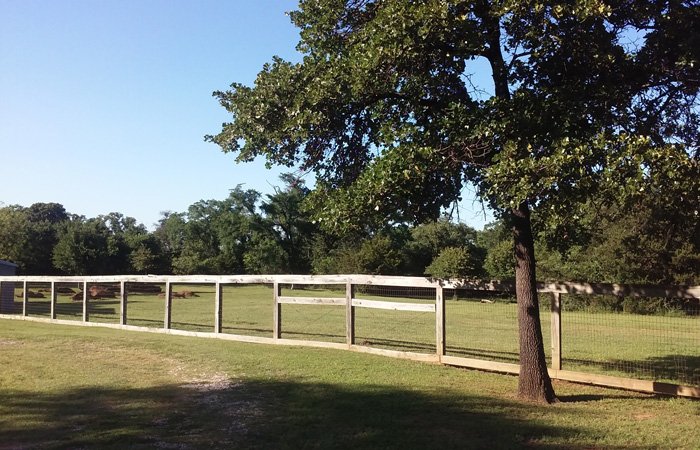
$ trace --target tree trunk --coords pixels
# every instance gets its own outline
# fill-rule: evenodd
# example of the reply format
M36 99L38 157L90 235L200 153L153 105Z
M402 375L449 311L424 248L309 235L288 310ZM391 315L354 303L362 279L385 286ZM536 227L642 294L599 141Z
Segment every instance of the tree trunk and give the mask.
M512 225L516 266L515 274L516 282L516 294L518 311L520 370L518 388L518 397L527 400L546 403L552 403L557 401L550 378L548 374L539 314L539 308L536 281L536 271L534 249L534 241L532 233L529 206L524 202L519 207L512 210Z

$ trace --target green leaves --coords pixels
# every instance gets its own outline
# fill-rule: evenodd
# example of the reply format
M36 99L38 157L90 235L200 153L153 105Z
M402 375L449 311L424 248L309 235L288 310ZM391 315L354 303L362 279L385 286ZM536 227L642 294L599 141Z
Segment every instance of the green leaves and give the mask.
M401 222L419 222L439 216L441 209L459 197L463 182L472 181L494 209L503 211L525 202L545 212L554 228L574 218L574 211L593 194L615 197L632 193L651 177L682 184L681 174L671 168L649 170L664 160L685 166L698 157L698 56L691 25L699 10L693 3L580 1L570 2L483 2L436 0L354 1L304 0L291 18L301 31L302 63L294 64L275 58L261 70L253 88L234 84L230 91L214 93L233 119L209 139L244 162L263 155L269 163L297 167L317 174L316 190L309 199L317 221L330 229L359 229ZM491 65L494 97L484 100L474 92L466 67L475 58L486 58ZM627 44L631 37L637 37L637 48Z
M441 251L438 255L425 270L425 274L438 278L465 278L475 273L477 268L472 265L472 258L468 249L464 247L447 247Z

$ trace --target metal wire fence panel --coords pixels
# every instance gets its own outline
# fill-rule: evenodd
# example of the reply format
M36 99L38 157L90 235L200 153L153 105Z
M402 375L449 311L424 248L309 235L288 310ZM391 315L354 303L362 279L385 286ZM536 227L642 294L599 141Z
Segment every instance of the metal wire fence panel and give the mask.
M262 284L236 284L224 286L222 303L222 332L232 334L266 337L272 337L273 286Z
M88 317L90 322L113 323L119 323L119 308L121 291L121 287L119 283L108 283L92 284L88 283ZM64 319L81 320L83 312L83 302L82 285L74 284L73 285L60 288L58 296L58 302L56 306L57 318Z
M628 299L600 296L593 304L581 305L577 296L565 295L562 316L562 357L564 369L649 380L700 386L700 318L697 307L683 308L660 304L652 308L654 301L642 298ZM625 303L631 308L643 308L651 313L645 314L625 312ZM617 303L623 311L609 311ZM602 307L603 302L608 306Z
M445 290L446 340L446 355L518 364L519 360L519 338L516 300L512 294L493 292L458 289L454 290ZM551 361L551 331L550 295L539 294L540 317L545 355Z
M172 289L171 318L171 328L186 331L213 332L215 321L215 285L211 284L185 285L187 284L173 284Z
M318 301L318 304L283 304L281 310L281 338L343 343L346 341L346 322L345 285L292 285L286 284L281 286L281 296L296 299L303 299L307 301ZM340 303L336 305L324 304L334 299Z
M50 283L27 283L27 292L28 296L27 309L27 315L37 317L51 317L51 288ZM23 294L24 293L20 293L20 300Z
M145 289L143 283L129 283L127 286L127 324L131 325L155 328L160 328L164 326L165 303L164 292L165 285L160 283L150 283L151 289Z
M426 312L359 307L355 307L355 344L393 350L435 354L436 350L435 312ZM391 286L359 285L355 287L355 299L376 302L386 302L388 307L394 306L398 309L402 303L416 305L435 306L435 288L395 287Z
M445 290L444 294L445 302L445 327L446 355L510 363L518 363L519 358L517 314L517 306L514 298L506 295L496 295L492 293L463 290Z
M55 283L56 297L55 313L57 319L68 320L82 320L83 316L83 306L82 283Z

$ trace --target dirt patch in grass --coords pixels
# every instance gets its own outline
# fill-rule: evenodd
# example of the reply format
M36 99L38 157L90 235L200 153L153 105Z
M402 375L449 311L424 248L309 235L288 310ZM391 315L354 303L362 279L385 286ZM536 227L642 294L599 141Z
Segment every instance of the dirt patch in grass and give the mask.
M186 396L204 408L211 409L221 416L226 417L226 427L225 434L230 436L235 435L240 436L248 433L251 420L255 420L263 415L262 403L259 398L252 397L242 381L233 379L223 372L214 372L212 373L199 373L188 379L181 386L184 390Z

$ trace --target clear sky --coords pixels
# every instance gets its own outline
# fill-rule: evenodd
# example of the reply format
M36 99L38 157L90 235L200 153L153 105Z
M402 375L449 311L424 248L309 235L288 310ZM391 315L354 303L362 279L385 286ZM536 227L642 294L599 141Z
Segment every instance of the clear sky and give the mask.
M222 153L216 145L202 141L205 134L215 134L229 117L211 95L212 91L225 89L233 82L251 84L264 63L274 55L296 61L298 33L284 13L296 8L296 0L104 0L0 0L0 206L15 204L26 206L36 202L58 202L70 212L91 217L115 211L133 217L152 229L163 211L185 211L190 204L202 199L224 199L237 184L269 194L283 169L266 170L262 161L236 165L233 156ZM460 219L479 229L491 220L467 194L460 207Z

